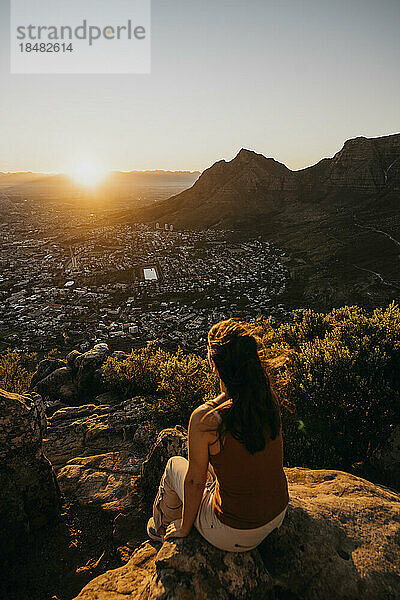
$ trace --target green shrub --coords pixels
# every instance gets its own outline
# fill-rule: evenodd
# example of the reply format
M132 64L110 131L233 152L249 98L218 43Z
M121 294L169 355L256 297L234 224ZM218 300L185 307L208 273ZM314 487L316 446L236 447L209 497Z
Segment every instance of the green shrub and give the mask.
M24 393L28 390L31 378L37 366L37 355L33 353L31 354L22 354L8 349L5 354L0 355L0 388L6 391L16 393Z
M114 357L108 357L102 368L103 376L104 379L112 390L126 397L136 395L149 395L153 394L157 391L159 382L159 366L165 353L153 342L146 347L138 350L132 350L124 360L119 360Z
M217 381L209 366L207 361L193 354L187 355L180 348L176 354L169 354L160 365L160 380L158 389L159 397L154 406L156 419L159 423L171 426L179 422L187 426L191 412L199 405L217 395Z
M337 308L326 314L304 309L295 310L292 323L279 324L271 319L259 319L251 324L260 339L262 358L281 402L285 445L285 464L322 468L338 468L350 470L354 463L366 462L373 451L389 434L393 425L400 422L400 312L398 306L391 304L387 309L377 309L371 314L356 306ZM125 396L137 394L148 395L153 407L154 419L161 428L179 423L187 426L190 414L197 405L218 394L217 383L205 359L179 350L175 353L163 351L155 342L140 350L132 351L124 361L108 358L103 369L105 379L112 388Z
M190 415L195 407L216 394L216 379L210 369L207 361L194 354L186 354L180 349L175 353L166 352L158 347L157 342L152 342L145 348L138 350L134 350L122 361L112 357L108 358L103 367L103 376L109 387L114 391L126 397L141 394L154 397L149 399L152 403L154 420L162 427L172 426L176 424L187 426Z
M352 464L365 461L377 445L388 436L393 425L400 422L400 310L393 302L387 309L376 309L371 316L358 307L345 307L333 310L325 315L308 310L295 310L294 323L277 325L270 321L257 323L267 355L276 356L281 352L285 359L279 368L272 366L273 376L282 399L286 462L292 465L304 465L312 467L332 467L350 469Z

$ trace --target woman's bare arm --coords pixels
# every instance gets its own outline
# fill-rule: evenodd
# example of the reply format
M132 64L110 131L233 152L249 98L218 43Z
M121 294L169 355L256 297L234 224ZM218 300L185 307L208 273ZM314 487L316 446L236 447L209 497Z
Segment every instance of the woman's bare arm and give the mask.
M176 523L172 523L168 526L164 540L173 537L183 537L187 536L191 529L196 517L200 504L202 498L207 475L209 460L209 453L208 448L212 438L212 433L202 421L202 420L208 409L200 407L192 413L189 424L188 438L189 446L189 460L188 469L185 477L184 486L183 514L180 527Z

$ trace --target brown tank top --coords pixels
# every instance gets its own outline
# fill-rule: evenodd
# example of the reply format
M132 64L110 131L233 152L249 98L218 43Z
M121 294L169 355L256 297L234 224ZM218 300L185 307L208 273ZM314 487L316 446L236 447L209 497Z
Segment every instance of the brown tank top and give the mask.
M217 478L213 502L214 511L220 522L237 529L251 529L261 527L279 515L287 505L289 501L287 481L283 466L283 448L282 429L275 440L267 440L265 449L253 454L247 451L244 445L229 434L225 436L223 446L218 454L210 456L209 460L214 469Z

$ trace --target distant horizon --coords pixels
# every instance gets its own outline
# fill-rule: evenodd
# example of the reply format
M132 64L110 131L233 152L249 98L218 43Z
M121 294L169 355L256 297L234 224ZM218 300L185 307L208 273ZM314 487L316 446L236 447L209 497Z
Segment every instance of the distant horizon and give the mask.
M183 173L187 174L202 173L199 169L190 170L178 169L174 170L170 169L145 169L141 170L137 169L127 170L120 170L116 169L108 170L103 171L108 174L117 173L123 174L138 173ZM28 170L8 171L4 171L0 169L0 175L16 175L21 174L44 175L62 175L69 176L69 173L65 171L38 171Z
M106 175L118 173L123 174L131 174L136 173L140 174L147 173L176 173L189 174L202 173L216 163L222 160L226 162L231 162L239 153L242 149L262 155L266 158L270 158L284 165L292 171L300 171L312 167L325 158L331 158L342 149L345 143L350 140L360 138L373 139L385 137L389 137L395 135L400 135L400 131L398 132L385 133L376 135L356 135L346 139L342 142L341 146L334 151L332 155L328 156L322 156L314 162L295 169L288 166L287 162L281 160L277 160L273 155L269 156L253 148L247 148L243 146L233 154L231 159L222 158L218 159L204 168L184 169L146 168L148 169L106 169L102 172ZM25 170L9 171L4 171L0 168L0 176L9 175L27 174L38 175L64 175L68 177L71 175L66 171L37 171L29 169Z

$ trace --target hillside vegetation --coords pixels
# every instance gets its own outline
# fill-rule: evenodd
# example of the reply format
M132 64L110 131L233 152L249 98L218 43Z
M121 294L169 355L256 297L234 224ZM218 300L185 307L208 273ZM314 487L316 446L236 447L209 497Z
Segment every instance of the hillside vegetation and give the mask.
M398 306L391 304L387 309L376 309L370 316L357 306L339 308L325 314L306 310L295 310L293 323L276 326L269 321L260 322L259 327L266 353L281 357L271 372L281 399L285 431L287 463L315 467L334 467L349 470L354 463L366 461L380 443L387 439L394 425L400 423L400 312Z
M27 391L34 371L37 366L37 356L35 353L31 354L21 354L15 351L9 350L0 356L0 388L10 392L22 394Z
M375 449L388 438L393 427L400 423L400 309L393 303L384 309L380 308L369 313L356 306L346 306L327 313L319 313L306 309L295 310L292 322L280 324L270 319L259 319L251 324L259 339L261 355L280 400L282 413L285 445L285 464L289 466L307 466L313 468L337 468L351 471L356 463L367 463ZM175 353L164 351L155 340L145 348L133 351L124 358L108 357L102 367L104 387L123 397L145 396L150 404L154 421L159 429L177 424L187 425L191 411L198 405L218 393L217 381L204 357L179 351ZM28 387L31 375L36 365L36 355L23 356L11 351L0 357L0 387L9 391L22 392Z
M324 313L301 309L295 311L292 323L278 324L271 319L255 321L253 325L260 342L260 350L268 373L280 398L285 439L285 460L288 465L349 469L356 463L366 461L376 447L388 437L393 426L400 422L400 309L393 303L388 308L375 310L371 315L356 306L347 306ZM194 407L217 393L216 381L206 360L194 355L185 355L182 351L172 354L161 350L155 342L143 350L133 352L122 362L110 357L104 365L104 378L114 390L126 395L137 394L149 394L155 397L153 405L155 419L162 426L181 424L187 426L189 416Z

